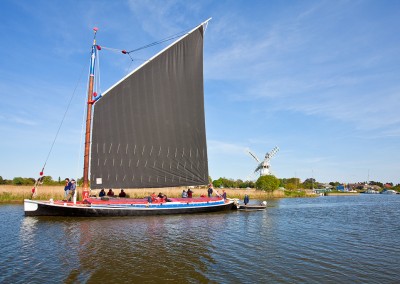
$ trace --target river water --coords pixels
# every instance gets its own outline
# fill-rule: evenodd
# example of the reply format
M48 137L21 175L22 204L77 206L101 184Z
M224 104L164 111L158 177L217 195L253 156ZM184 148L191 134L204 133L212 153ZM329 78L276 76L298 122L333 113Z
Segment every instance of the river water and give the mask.
M266 211L246 212L236 211L221 213L152 217L103 218L24 217L22 205L0 205L0 283L217 283L400 283L400 195L361 195L357 196L335 196L270 200Z

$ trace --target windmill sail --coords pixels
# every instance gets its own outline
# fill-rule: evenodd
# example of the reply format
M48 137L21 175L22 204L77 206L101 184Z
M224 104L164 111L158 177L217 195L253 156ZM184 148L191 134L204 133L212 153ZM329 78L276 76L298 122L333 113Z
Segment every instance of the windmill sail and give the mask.
M103 94L102 98L97 101L94 108L91 152L90 173L91 188L138 188L201 185L208 183L208 167L205 126L203 79L203 25L200 25L131 73Z

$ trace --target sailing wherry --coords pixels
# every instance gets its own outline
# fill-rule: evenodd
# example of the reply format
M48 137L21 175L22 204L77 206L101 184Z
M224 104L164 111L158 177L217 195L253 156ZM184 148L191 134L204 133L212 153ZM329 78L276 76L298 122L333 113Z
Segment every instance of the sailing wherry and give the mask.
M102 49L96 42L97 27L94 31L94 38L92 47L88 91L82 198L81 202L23 200L25 216L135 216L213 212L233 209L233 201L218 197L172 198L159 199L103 198L90 197L90 190L102 188L159 188L207 185L208 181L208 165L205 126L203 77L203 37L208 20L186 34L126 76L105 92L98 95L94 89L95 83L95 70L97 54ZM122 51L125 55L130 52Z
M107 202L98 198L90 198L85 200L85 202L77 202L77 203L58 201L43 201L25 200L24 206L25 216L66 216L89 217L120 216L135 216L160 215L197 213L214 212L233 209L233 201L226 201L222 198L215 197L209 198L202 198L197 198L173 198L169 198L167 202L162 202L150 203L145 199L116 199L110 198Z

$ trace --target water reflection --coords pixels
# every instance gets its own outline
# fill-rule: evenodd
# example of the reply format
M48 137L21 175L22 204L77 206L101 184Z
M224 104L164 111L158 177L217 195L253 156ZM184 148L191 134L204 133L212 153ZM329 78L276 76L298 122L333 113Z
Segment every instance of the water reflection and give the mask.
M201 282L207 281L207 267L217 261L212 256L212 251L218 249L216 242L221 236L217 234L226 226L226 214L211 214L122 218L107 218L97 219L75 218L77 219L36 217L24 218L21 227L21 236L24 236L26 245L35 249L39 259L43 251L49 250L48 246L52 246L53 254L58 256L56 261L47 264L49 270L63 270L63 281L71 283L76 281L93 283L101 281L124 282L130 282L134 279L141 282L148 282L174 280ZM36 237L38 233L35 224L40 224L41 229L46 228L52 232L52 240L40 244ZM42 237L47 233L41 232ZM41 265L37 269L44 269Z
M23 218L21 223L19 236L21 241L23 245L23 249L25 249L32 245L33 241L36 237L37 225L38 220L35 218Z

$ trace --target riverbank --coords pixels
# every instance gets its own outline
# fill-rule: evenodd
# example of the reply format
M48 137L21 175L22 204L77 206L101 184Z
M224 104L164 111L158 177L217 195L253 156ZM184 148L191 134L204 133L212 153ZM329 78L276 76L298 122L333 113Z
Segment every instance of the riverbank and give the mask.
M358 192L329 192L325 194L328 196L353 196L360 195L360 193Z
M292 197L308 197L315 196L314 194L303 192L287 192L280 190L276 190L272 192L267 192L254 189L233 189L229 188L227 189L217 189L220 194L225 190L229 198L237 198L242 200L246 194L250 196L250 199L256 199L260 200L277 198ZM32 186L24 186L2 185L0 187L0 203L22 203L24 199L30 199L32 194ZM143 198L155 192L157 195L160 191L170 197L181 197L182 191L187 189L187 187L172 187L169 188L124 189L124 191L132 198ZM51 198L55 200L62 200L64 197L64 186L42 186L37 189L37 194L34 199L37 200L48 200ZM193 197L198 197L203 194L207 195L207 190L206 186L201 188L193 188ZM90 194L98 196L99 190L92 190ZM78 186L78 201L81 196L82 189ZM118 195L120 191L119 189L114 189L115 195Z

